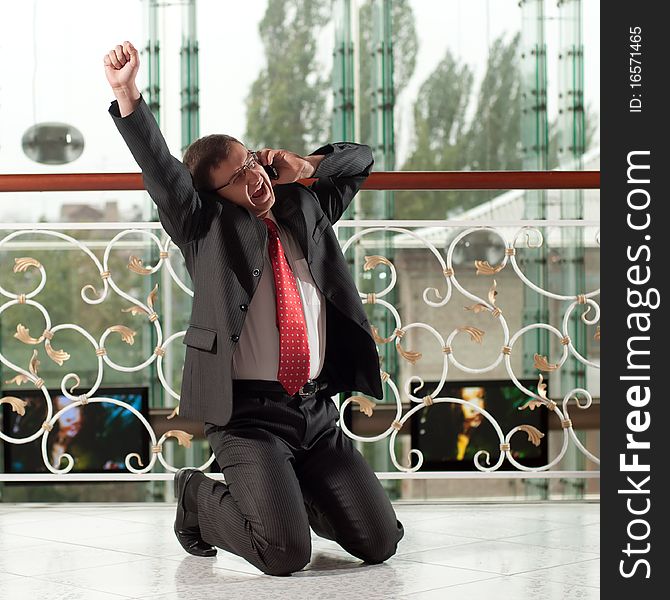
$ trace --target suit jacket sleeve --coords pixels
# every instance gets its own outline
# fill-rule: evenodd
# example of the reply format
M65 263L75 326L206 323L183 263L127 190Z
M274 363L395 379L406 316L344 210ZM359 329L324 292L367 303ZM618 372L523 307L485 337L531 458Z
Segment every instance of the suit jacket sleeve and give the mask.
M320 163L313 176L318 179L310 187L315 193L324 212L332 224L338 221L363 183L370 173L374 162L370 146L347 142L338 142L323 146L310 154L313 155L325 155L324 159Z
M137 107L130 115L121 118L117 101L112 102L109 111L117 128L121 134L142 172L145 187L157 207L160 221L170 238L179 246L185 245L197 238L197 232L203 210L201 198L194 187L190 173L183 163L171 155L164 138L154 117L142 97Z

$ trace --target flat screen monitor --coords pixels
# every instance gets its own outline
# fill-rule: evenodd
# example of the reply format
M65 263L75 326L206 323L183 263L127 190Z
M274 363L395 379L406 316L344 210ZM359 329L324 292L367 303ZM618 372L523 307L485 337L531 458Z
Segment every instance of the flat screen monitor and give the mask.
M482 466L491 466L497 462L500 454L500 438L490 421L478 411L469 406L447 402L441 402L428 406L411 417L411 447L423 453L424 462L420 471L457 471L478 470L473 459L479 450L489 451L491 464L487 465L483 454L478 458ZM482 408L492 415L501 428L504 436L514 427L524 424L532 425L545 435L541 438L539 446L535 446L524 431L517 431L510 440L511 454L521 464L528 467L540 467L548 463L547 441L548 409L543 407L520 409L530 398L509 380L447 382L436 398L450 397L466 400ZM413 392L413 396L420 397L433 393L438 382L426 382L421 389ZM519 380L526 389L536 391L537 380ZM506 459L500 467L503 471L516 468Z
M62 469L68 464L64 458L59 464L59 457L66 452L72 456L75 462L70 473L90 473L129 472L125 464L125 458L130 452L139 454L144 465L148 465L150 440L149 433L144 425L130 410L109 402L91 402L86 405L73 408L62 414L47 436L47 454L51 465ZM47 414L46 401L42 390L7 390L1 395L17 397L27 402L24 416L12 411L9 404L3 403L2 431L6 435L16 438L28 437L41 428ZM50 473L45 465L41 449L42 437L25 444L4 443L4 464L6 474ZM127 403L138 411L148 420L148 387L105 387L97 390L92 398L108 397ZM54 414L71 402L60 390L49 390L53 405ZM136 458L131 458L133 467L140 468Z

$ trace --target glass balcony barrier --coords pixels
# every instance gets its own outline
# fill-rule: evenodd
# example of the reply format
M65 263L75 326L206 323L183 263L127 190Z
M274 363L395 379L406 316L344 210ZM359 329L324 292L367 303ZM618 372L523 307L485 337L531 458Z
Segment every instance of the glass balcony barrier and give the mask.
M333 397L341 412L340 424L398 498L429 497L428 487L459 479L458 495L478 495L477 485L515 486L536 484L558 492L571 488L581 497L597 495L599 472L599 352L600 332L599 171L535 171L527 172L374 172L341 220L333 225L357 284L379 352L384 399L374 400L354 391ZM81 199L92 192L105 192L108 199L134 193L143 207L148 203L139 174L0 175L0 205L43 204L44 192L69 192L50 194L61 213L0 224L0 341L3 465L0 482L171 480L176 469L192 465L222 478L200 425L178 415L184 347L181 342L188 325L193 291L180 252L151 214L135 213L139 219L118 220L122 213Z

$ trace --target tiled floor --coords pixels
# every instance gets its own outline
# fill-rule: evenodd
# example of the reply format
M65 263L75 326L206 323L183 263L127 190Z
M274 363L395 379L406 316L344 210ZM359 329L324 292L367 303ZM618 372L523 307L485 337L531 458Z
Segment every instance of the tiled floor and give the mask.
M552 504L395 504L396 512L406 531L395 556L380 565L367 565L344 551L335 543L313 535L312 561L306 568L288 577L269 577L239 557L220 550L214 558L195 558L183 552L172 532L174 504L30 504L18 505L0 504L0 600L110 600L122 598L150 598L154 600L263 599L330 599L383 600L394 599L441 600L454 598L510 600L519 598L568 600L599 599L599 504Z

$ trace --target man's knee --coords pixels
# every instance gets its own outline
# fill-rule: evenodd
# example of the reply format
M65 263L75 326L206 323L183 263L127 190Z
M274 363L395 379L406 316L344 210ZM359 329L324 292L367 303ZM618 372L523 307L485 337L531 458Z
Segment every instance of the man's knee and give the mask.
M282 547L276 546L268 546L263 555L264 565L263 571L265 574L278 576L287 575L302 569L310 562L311 556L311 540L308 536L307 538L292 542Z
M396 525L370 540L355 555L367 563L375 564L383 562L392 557L397 551L397 545L404 535L404 528L400 521L396 520Z
M397 543L393 542L392 544L378 545L359 554L359 558L365 562L372 564L382 563L392 557L397 552Z

